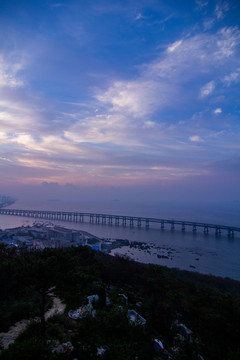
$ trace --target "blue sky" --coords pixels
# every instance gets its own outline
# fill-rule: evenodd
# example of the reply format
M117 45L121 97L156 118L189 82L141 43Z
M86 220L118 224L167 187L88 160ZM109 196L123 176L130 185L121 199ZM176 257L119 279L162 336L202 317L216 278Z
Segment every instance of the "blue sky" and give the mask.
M43 1L0 0L0 186L13 188L22 185L38 185L43 183L72 184L78 187L144 187L163 188L170 193L179 189L185 198L190 188L201 197L215 192L215 197L225 194L226 198L240 200L239 180L240 174L240 7L239 1L163 1L159 0L117 1L111 0Z

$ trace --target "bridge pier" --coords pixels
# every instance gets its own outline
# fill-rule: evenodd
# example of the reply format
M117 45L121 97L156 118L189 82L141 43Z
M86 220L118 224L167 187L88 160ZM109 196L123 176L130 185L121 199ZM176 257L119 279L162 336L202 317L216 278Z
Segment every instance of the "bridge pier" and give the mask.
M171 231L174 231L175 227L175 223L173 222L171 222Z
M216 227L215 231L215 235L218 236L222 235L221 234L221 228L220 227Z
M108 220L108 224L112 225L113 217L111 216L109 216Z
M130 227L133 227L134 225L134 220L131 216L130 221Z
M100 215L96 214L96 224L100 224Z
M122 224L125 228L126 224L126 217L123 217L122 222Z
M161 230L164 230L164 220L161 220Z
M185 232L185 224L186 223L182 222L182 232Z
M138 218L137 223L138 228L141 228L141 218Z
M119 217L117 215L115 218L115 226L119 226Z
M147 219L145 220L146 224L145 225L146 229L149 229L149 219Z
M102 217L102 224L106 224L106 216L104 214Z
M192 230L194 234L195 232L196 234L197 230L196 224L193 224L193 229Z
M204 224L204 234L208 234L209 230L208 225Z

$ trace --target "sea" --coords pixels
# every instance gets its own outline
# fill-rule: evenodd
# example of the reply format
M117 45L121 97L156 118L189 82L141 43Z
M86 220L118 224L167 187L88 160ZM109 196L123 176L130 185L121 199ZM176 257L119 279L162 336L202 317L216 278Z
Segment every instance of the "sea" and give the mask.
M198 229L195 234L190 227L183 233L180 228L173 231L167 225L163 231L159 225L146 229L143 224L142 228L132 227L134 228L104 224L91 224L87 222L77 223L50 221L54 224L58 224L67 228L86 231L98 237L106 239L128 239L131 246L123 246L111 251L111 255L124 255L138 262L157 264L169 267L234 279L240 281L240 233L235 233L235 237L229 238L225 232L216 237L214 231L205 236L202 229ZM240 227L240 202L235 201L222 204L183 204L163 202L149 203L130 203L117 200L102 202L74 200L48 199L43 201L18 200L8 207L18 209L73 211L118 215L151 217L164 219L203 222L214 224ZM0 215L0 228L4 229L29 225L39 220L30 218Z

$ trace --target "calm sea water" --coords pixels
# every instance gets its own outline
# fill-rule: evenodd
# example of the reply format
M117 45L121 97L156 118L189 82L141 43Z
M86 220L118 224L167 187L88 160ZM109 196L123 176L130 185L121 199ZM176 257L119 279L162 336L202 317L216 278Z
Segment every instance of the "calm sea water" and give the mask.
M118 226L90 224L86 222L80 224L64 222L54 222L69 228L85 230L99 237L125 239L132 241L144 242L150 245L148 249L142 250L137 247L123 247L112 252L114 254L116 253L125 254L137 261L145 263L154 263L170 267L175 267L186 270L195 271L205 274L211 274L240 280L240 234L236 234L234 238L229 238L224 234L217 238L213 233L205 236L200 229L195 235L190 230L183 233L177 229L173 232L168 229L163 231L159 228L151 228L147 230L143 227L141 229ZM104 204L98 203L64 202L55 199L50 201L29 203L17 202L11 206L11 208L57 210L91 212L96 212L109 214L130 215L196 221L202 221L210 223L240 226L240 207L238 203L227 204L224 206L208 206L207 208L202 205L174 206L170 204L140 205L137 206L126 204L116 201ZM0 215L0 226L2 229L25 225L32 223L32 219L10 216Z

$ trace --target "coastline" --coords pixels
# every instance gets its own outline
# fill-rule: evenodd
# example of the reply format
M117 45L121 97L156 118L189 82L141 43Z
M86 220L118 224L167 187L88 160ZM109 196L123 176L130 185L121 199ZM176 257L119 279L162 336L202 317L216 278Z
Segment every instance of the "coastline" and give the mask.
M69 246L90 245L94 250L105 252L114 256L118 255L130 258L135 261L147 264L153 264L195 272L208 275L220 276L224 278L227 277L240 281L240 265L239 258L237 254L240 253L240 242L237 240L218 239L209 237L202 238L200 237L173 233L142 230L135 229L130 232L125 229L121 237L118 236L117 229L99 225L92 228L83 224L75 225L77 224L68 224L60 222L52 222L47 225L55 226L77 232L80 232L83 240L77 244L69 243L65 243L64 246ZM102 229L106 235L112 230L111 238L104 235L95 231L97 227ZM32 226L31 222L27 222L19 227L25 230ZM55 246L59 247L63 246L58 242L52 242L51 246ZM237 252L231 253L235 245ZM38 248L44 248L43 243Z

